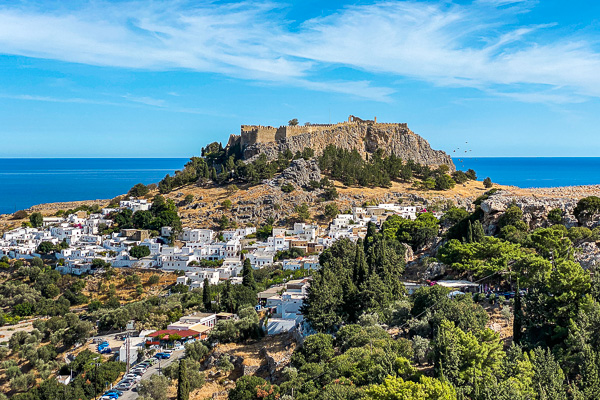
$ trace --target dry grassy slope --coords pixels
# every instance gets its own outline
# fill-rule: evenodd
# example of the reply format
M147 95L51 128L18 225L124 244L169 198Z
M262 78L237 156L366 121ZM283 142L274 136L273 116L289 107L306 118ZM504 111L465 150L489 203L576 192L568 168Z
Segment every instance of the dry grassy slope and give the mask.
M109 296L108 290L111 284L115 284L116 295L122 303L127 303L136 300L140 300L146 297L160 294L163 291L169 286L176 283L177 274L153 270L135 269L115 269L115 275L108 279L100 275L94 275L86 278L86 287L81 292L89 298L102 301L108 300ZM125 280L125 276L132 276L135 275L139 276L144 290L143 296L137 296L136 291L136 284L127 284ZM148 282L150 277L155 274L159 275L159 282L153 285ZM104 285L103 290L99 291L100 285Z
M247 222L259 224L269 217L273 217L284 224L287 217L294 216L294 207L305 202L309 205L311 215L319 222L325 224L329 222L323 219L319 221L319 216L323 214L324 207L327 202L321 200L321 191L308 192L299 188L288 194L283 193L279 187L262 184L251 187L242 187L232 194L227 192L226 188L214 187L207 188L190 185L170 193L168 197L180 202L185 196L190 194L195 197L194 202L188 206L180 206L180 213L184 226L216 226L216 220L223 215L235 218L241 225ZM471 201L486 191L481 182L469 182L463 185L457 185L454 189L447 191L424 191L415 189L409 184L394 182L391 188L368 188L346 187L339 182L334 182L340 197L336 201L341 212L354 206L359 206L366 202L374 203L406 200L409 195L414 195L431 200L449 199L455 203L467 202ZM232 210L225 210L221 204L226 198L232 202ZM508 187L497 186L504 189Z
M240 185L238 190L233 193L228 192L227 187L200 187L196 185L189 185L176 190L165 196L180 203L188 193L194 195L194 202L189 205L180 205L180 213L184 226L197 227L217 227L216 220L224 214L234 218L242 225L246 223L261 224L267 218L272 216L282 224L291 223L285 219L294 216L294 206L306 202L310 207L311 215L324 225L329 221L318 219L323 212L325 202L321 200L320 191L307 192L299 188L291 193L285 194L276 186L261 184L256 186ZM334 182L340 196L336 201L340 210L347 210L353 205L360 205L366 202L372 203L398 201L413 195L433 201L447 199L457 204L467 204L486 191L481 181L471 181L447 191L424 191L415 189L409 184L394 182L391 188L368 188L346 187L339 182ZM494 185L494 187L504 190L516 197L563 198L579 198L592 195L600 196L600 185L533 189L524 189L508 186ZM31 208L30 212L39 211L46 216L54 215L58 210L74 208L79 205L97 203L101 206L106 206L110 200L94 200L62 203L53 203L38 205ZM0 215L0 234L21 225L25 220L12 220L10 215ZM231 200L233 206L231 210L224 210L220 203L227 199ZM157 193L150 193L149 198Z

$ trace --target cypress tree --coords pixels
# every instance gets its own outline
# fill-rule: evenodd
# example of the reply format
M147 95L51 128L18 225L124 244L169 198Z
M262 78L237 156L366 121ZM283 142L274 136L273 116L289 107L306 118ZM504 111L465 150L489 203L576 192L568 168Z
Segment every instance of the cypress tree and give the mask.
M186 366L187 362L182 359L179 364L178 379L177 400L189 400L190 384L187 372Z
M362 239L358 239L356 247L355 262L354 264L353 279L355 285L360 288L361 284L366 281L368 273L368 267L364 251L364 247Z
M485 235L482 223L478 220L476 220L473 224L473 241L476 242L481 242L485 236Z
M225 285L223 289L220 302L222 306L223 307L224 307L226 311L230 312L234 312L234 304L231 291L231 284L230 280L226 280Z
M517 283L517 286L514 304L513 330L513 343L519 344L522 339L522 329L523 317L522 302L519 285Z
M466 241L468 243L472 243L473 241L473 229L470 219L468 222L467 236Z
M210 285L208 279L209 278L205 278L203 284L203 300L204 306L207 311L210 311L212 307L211 306L211 300Z
M256 289L256 284L253 275L253 268L252 268L250 260L246 258L243 263L243 267L242 274L243 278L242 283L243 286L248 287L252 289Z
M215 168L213 166L210 171L210 178L211 180L216 181L217 179L217 173Z

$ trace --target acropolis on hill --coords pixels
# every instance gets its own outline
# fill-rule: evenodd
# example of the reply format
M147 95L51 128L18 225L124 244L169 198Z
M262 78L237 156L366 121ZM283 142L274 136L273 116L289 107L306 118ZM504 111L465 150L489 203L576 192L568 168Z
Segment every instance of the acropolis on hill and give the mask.
M351 114L347 121L331 124L289 125L277 127L257 125L241 125L240 144L243 147L258 143L269 143L278 141L306 133L316 133L342 126L365 124L363 125L393 125L407 127L407 123L394 123L390 124L378 123L376 117L372 120L364 120Z

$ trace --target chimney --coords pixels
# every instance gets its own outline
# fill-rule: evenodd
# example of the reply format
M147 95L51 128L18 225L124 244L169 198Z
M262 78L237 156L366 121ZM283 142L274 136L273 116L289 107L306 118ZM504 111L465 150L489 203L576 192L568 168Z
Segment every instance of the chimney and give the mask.
M374 119L374 123L377 123L377 118L375 115Z

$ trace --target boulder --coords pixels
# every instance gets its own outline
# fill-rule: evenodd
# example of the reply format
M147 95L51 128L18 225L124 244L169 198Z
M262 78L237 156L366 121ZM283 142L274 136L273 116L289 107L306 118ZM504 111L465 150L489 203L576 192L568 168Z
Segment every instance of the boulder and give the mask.
M321 171L315 159L308 160L300 159L292 161L289 167L282 172L282 178L284 182L280 183L290 183L302 187L309 187L311 181L320 181L321 177Z

